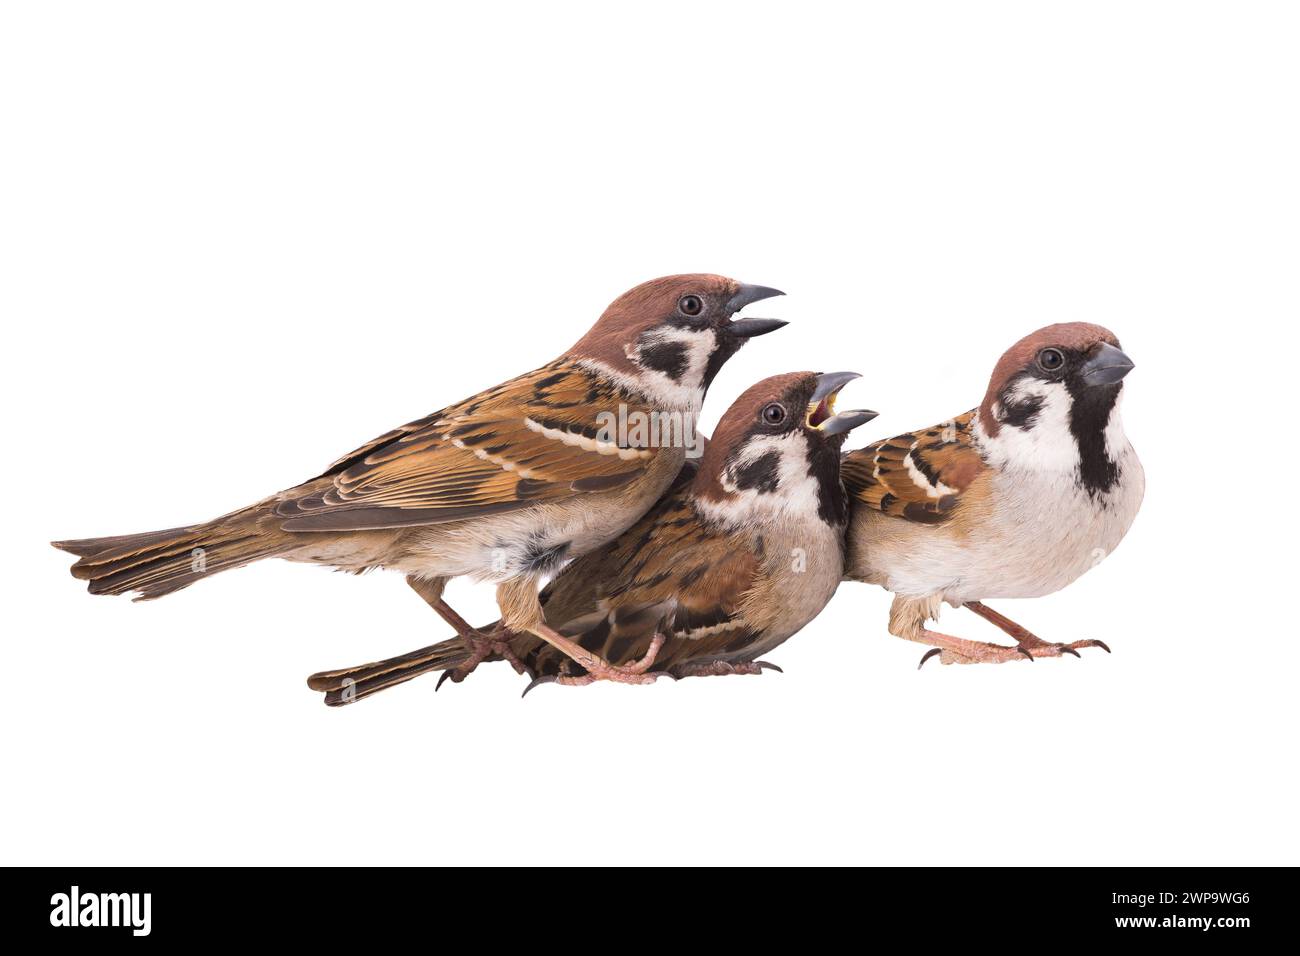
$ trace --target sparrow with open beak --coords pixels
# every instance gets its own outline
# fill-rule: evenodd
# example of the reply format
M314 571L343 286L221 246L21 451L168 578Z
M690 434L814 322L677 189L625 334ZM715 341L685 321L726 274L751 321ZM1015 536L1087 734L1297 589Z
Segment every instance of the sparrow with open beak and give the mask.
M1092 324L1069 323L1047 326L1018 341L997 363L981 406L950 421L879 442L848 454L843 464L844 481L853 501L846 578L878 584L895 594L888 628L893 635L935 646L921 661L938 654L943 663L999 662L1074 654L1082 647L1110 648L1097 639L1064 644L1046 642L982 603L985 599L1038 597L1057 591L1097 564L1119 544L1137 514L1144 491L1144 472L1123 430L1119 411L1123 379L1134 366L1110 331ZM1014 647L976 642L927 629L943 603L970 608L1017 640Z
M698 274L659 278L636 287L615 300L585 336L553 362L381 436L346 455L316 478L210 522L152 533L54 542L79 557L71 572L97 594L137 593L146 600L167 594L215 573L273 556L359 572L374 567L394 568L458 633L474 658L505 649L499 641L474 631L441 598L448 579L462 574L495 582L503 623L512 633L531 633L599 670L602 662L545 624L538 598L538 585L564 562L612 541L650 508L680 472L687 450L680 436L693 427L707 388L719 369L749 338L782 327L780 320L733 317L740 309L781 292L714 275ZM678 439L657 442L657 431L612 424L666 418L680 426L667 431Z
M835 395L857 373L800 373L770 377L744 392L723 416L697 468L687 467L667 495L620 538L570 564L542 593L546 622L580 649L566 653L532 634L514 636L499 656L520 662L534 678L528 689L545 682L580 685L606 679L648 684L657 678L759 673L774 666L758 659L812 621L833 595L842 577L848 502L839 474L841 445L851 429L875 417L871 410L834 412ZM389 660L312 675L308 686L326 693L327 705L347 704L430 671L445 670L443 678L462 679L461 667L474 653L458 637Z

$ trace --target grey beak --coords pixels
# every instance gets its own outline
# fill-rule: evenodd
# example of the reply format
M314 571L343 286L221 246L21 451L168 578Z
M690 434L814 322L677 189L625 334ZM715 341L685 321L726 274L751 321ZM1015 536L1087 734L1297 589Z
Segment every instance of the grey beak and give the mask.
M815 427L818 434L828 437L844 433L877 417L877 411L858 409L836 413ZM847 383L861 377L859 373L846 371L819 374L814 392L809 403L819 403L838 393Z
M785 295L782 291L773 288L747 284L741 284L738 289L727 302L726 307L728 313L733 314L741 310L748 305L772 297Z
M762 335L788 325L787 321L776 319L752 318L732 320L725 328L730 335L740 338L747 338Z
M1080 368L1081 379L1088 386L1110 385L1120 382L1134 367L1132 360L1120 349L1107 343L1102 343L1098 348L1096 354L1089 358Z
M877 417L878 413L874 411L858 409L839 412L818 426L817 431L823 435L834 435L847 432Z
M837 392L847 383L861 377L860 373L852 372L836 372L832 373L823 373L819 375L817 385L811 398L811 402L818 402Z

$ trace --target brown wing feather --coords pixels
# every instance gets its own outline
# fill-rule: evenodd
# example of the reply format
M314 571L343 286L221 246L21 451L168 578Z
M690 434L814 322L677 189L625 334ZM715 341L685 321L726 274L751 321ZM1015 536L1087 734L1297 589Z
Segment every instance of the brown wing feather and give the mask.
M960 506L963 493L986 467L972 440L972 425L975 414L975 410L931 428L890 438L849 453L842 462L841 472L846 488L854 502L891 515L923 523L937 523L950 519Z
M335 462L322 476L283 499L275 509L287 531L333 531L429 524L514 509L543 501L617 487L644 474L654 458L655 449L596 445L599 412L652 411L647 405L586 370L565 362L556 362L385 434Z
M547 622L613 663L625 663L643 656L656 632L663 631L669 638L658 655L655 671L687 660L708 658L751 642L754 635L740 615L741 603L761 572L760 557L749 549L737 548L734 538L711 532L700 520L686 494L667 496L636 525L609 546L573 562L543 594ZM534 668L550 674L563 665L563 657L548 647L534 647Z

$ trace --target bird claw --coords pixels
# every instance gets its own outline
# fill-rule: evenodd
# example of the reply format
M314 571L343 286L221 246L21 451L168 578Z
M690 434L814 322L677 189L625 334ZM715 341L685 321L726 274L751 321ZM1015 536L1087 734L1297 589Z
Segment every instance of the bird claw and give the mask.
M1039 649L1047 652L1041 656L1054 656L1049 652L1054 649L1057 656L1069 655L1082 659L1079 648L1097 646L1109 653L1111 652L1108 646L1099 640L1076 642L1074 645L1062 643L1050 644L1046 643L1030 644L1028 650L1025 645L1020 645L1015 649L1032 660L1036 660L1035 655L1031 653L1031 649Z
M770 662L760 660L755 662L756 666L761 670L765 669L774 671L778 673L784 673L782 668Z
M527 696L529 692L538 686L543 684L555 682L557 679L557 675L543 675L532 680L524 690L521 695L521 699Z
M923 655L918 665L918 671L933 657L941 654L940 663L1003 663L1026 658L1033 661L1040 657L1056 657L1068 654L1082 659L1079 649L1096 646L1110 653L1110 648L1102 641L1094 639L1077 641L1072 644L1045 642L1011 622L994 615L991 619L1015 638L1018 642L1013 646L965 641L946 635L923 631L921 636L915 639L935 645ZM989 609L978 606L982 616L989 617Z
M531 673L530 669L514 654L509 642L510 632L498 627L486 632L480 630L468 631L460 635L468 656L458 664L444 670L435 687L435 694L449 678L454 684L464 681L482 663L496 657L505 660L520 674Z
M1081 658L1078 648L1097 647L1109 654L1113 652L1105 642L1095 639L1090 640L1077 642L1073 645L1065 644L1060 644L1056 645L1062 655L1067 654L1071 654L1077 658Z

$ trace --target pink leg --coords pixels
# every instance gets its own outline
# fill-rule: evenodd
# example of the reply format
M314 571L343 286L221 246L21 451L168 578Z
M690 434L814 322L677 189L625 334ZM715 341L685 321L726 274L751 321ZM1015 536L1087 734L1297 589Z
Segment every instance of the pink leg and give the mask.
M1077 641L1069 644L1045 642L1022 626L978 601L967 602L964 606L992 623L1017 641L1018 647L1027 652L1031 659L1042 657L1057 657L1066 653L1079 658L1078 649L1093 647L1098 647L1111 654L1110 648L1105 642L1094 639Z
M1078 648L1099 647L1110 653L1107 644L1098 640L1077 641L1071 644L1055 644L1043 641L1021 626L979 602L969 602L963 605L988 620L1017 640L1015 648L988 643L972 641L921 628L913 640L934 645L921 659L918 668L937 655L943 664L960 663L1001 663L1017 660L1034 660L1041 657L1057 657L1068 654L1078 657Z
M1031 656L1017 647L1007 647L964 639L925 628L920 628L916 635L908 638L919 642L934 645L933 649L924 654L919 664L918 669L934 656L939 656L941 663L999 663Z
M540 684L553 683L569 686L583 686L599 681L610 681L633 684L649 684L664 676L673 676L666 672L648 673L665 641L665 635L656 632L643 658L625 665L613 665L574 642L545 626L534 631L586 670L585 674L576 676L562 675L549 675L536 678L524 689L523 696ZM543 628L549 635L539 633Z
M471 626L441 598L446 581L442 579L418 579L409 575L406 582L453 628L464 645L468 655L462 663L444 671L435 688L436 692L447 679L459 684L483 662L495 656L507 660L521 675L529 670L511 649L509 642L513 634L498 623L489 630L476 629Z
M499 624L490 631L477 630L470 628L464 631L457 629L458 636L465 645L469 655L466 660L457 666L444 671L435 687L435 692L449 679L454 683L460 683L484 661L495 658L506 659L519 674L528 673L528 668L514 652L509 643L512 634ZM464 623L455 612L444 604L448 613L442 616L452 624L450 615ZM444 613L435 606L439 613Z

